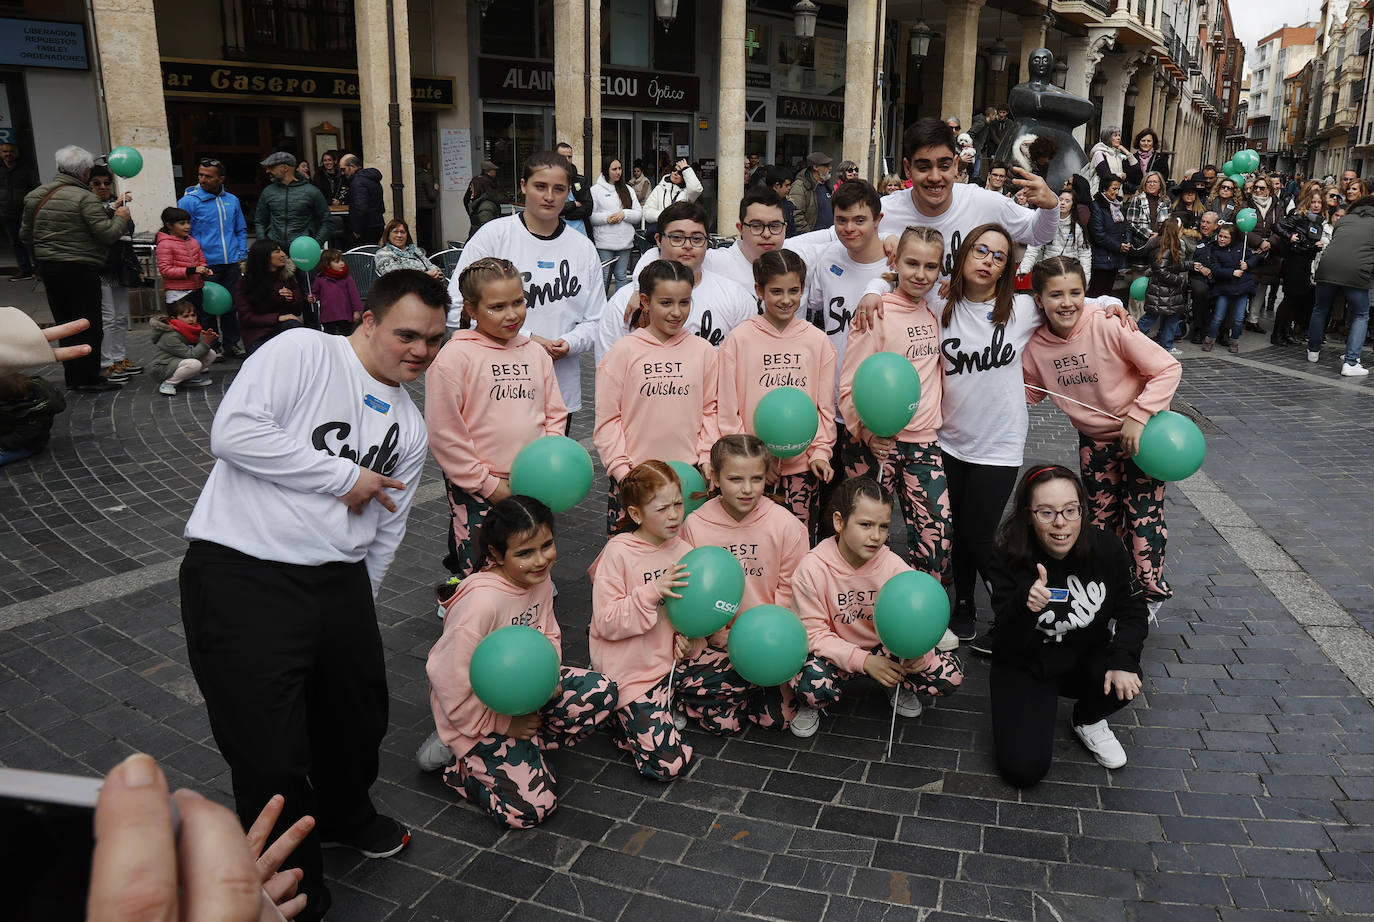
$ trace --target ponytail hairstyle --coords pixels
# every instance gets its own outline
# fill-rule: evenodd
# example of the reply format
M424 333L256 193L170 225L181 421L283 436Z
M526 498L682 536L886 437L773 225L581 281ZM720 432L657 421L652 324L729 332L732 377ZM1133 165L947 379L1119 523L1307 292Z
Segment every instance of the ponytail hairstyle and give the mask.
M508 279L522 279L519 270L508 260L497 257L482 257L469 264L459 273L459 287L463 302L460 324L460 328L468 329L475 320L475 312L481 301L483 290L493 282Z
M644 297L652 298L658 285L667 282L685 282L690 287L696 282L692 271L682 264L672 260L656 259L639 272L636 282L636 289L640 297L631 302L635 304L627 319L628 326L632 330L649 326L648 312L644 307L642 301Z
M866 498L879 503L890 509L893 502L893 496L890 490L871 477L867 476L858 476L847 479L837 487L830 500L827 510L827 521L833 525L834 516L839 515L842 522L846 521L853 513L860 498Z
M1180 220L1172 217L1159 224L1159 245L1157 249L1156 263L1160 264L1164 262L1166 254L1175 263L1182 261L1183 252L1182 241L1182 226Z
M794 272L804 286L807 270L805 261L794 250L784 249L763 252L753 263L753 274L756 284L762 289L772 279Z
M649 460L634 467L618 483L619 496L622 512L615 528L616 534L634 531L639 526L628 513L631 506L642 509L665 486L676 486L681 491L681 481L671 466L661 460Z
M484 516L475 541L475 553L479 569L489 563L495 563L494 552L504 557L511 543L515 540L535 532L542 526L548 526L552 534L554 527L553 512L542 501L523 495L514 495L493 505Z
M992 321L995 325L1004 325L1012 318L1015 289L1015 272L1012 263L1014 242L1011 234L1003 225L996 223L986 223L976 227L964 237L955 255L951 274L948 300L941 316L941 326L947 327L950 323L955 306L964 296L963 267L971 257L973 248L985 233L994 232L1002 236L1007 242L1007 257L1001 268L1001 272L994 289L994 307Z
M922 243L935 246L943 259L944 247L944 236L938 229L927 226L908 225L901 234L896 249L897 258L900 259L907 246L914 243ZM898 283L899 278L897 273L889 271L882 273L883 279L894 285Z
M1091 510L1086 491L1077 473L1062 465L1033 465L1021 479L1014 493L1012 509L997 531L997 544L1000 550L1021 566L1029 566L1039 553L1039 540L1035 532L1031 510L1031 498L1036 486L1055 480L1067 480L1073 483L1082 512L1082 526L1078 539L1068 555L1076 561L1085 564L1091 564L1096 543L1090 518Z
M531 154L524 162L521 179L522 183L530 179L534 173L542 169L550 168L563 170L567 176L567 181L570 187L574 179L573 168L567 159L555 151L542 151Z
M1042 259L1033 266L1031 274L1031 287L1037 299L1042 293L1049 279L1067 275L1077 275L1085 288L1087 283L1084 269L1078 259L1061 255Z
M601 176L617 191L622 209L628 209L632 207L631 195L625 179L625 163L620 157L608 157L603 159ZM622 167L621 178L613 183L610 179L610 171L611 163L619 162Z

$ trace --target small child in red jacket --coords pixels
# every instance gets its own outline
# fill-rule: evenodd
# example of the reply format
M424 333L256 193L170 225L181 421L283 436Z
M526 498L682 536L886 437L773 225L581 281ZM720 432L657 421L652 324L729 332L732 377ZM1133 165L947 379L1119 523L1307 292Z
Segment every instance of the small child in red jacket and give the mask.
M322 254L319 265L321 270L314 284L313 293L318 303L321 327L327 333L349 336L360 320L363 308L356 284L349 274L349 269L342 252L336 249L325 249Z
M170 305L188 296L199 310L201 303L201 292L205 279L214 275L208 267L201 246L190 234L191 220L188 211L175 207L167 207L161 214L163 226L156 236L156 256L159 272L162 277L166 303Z

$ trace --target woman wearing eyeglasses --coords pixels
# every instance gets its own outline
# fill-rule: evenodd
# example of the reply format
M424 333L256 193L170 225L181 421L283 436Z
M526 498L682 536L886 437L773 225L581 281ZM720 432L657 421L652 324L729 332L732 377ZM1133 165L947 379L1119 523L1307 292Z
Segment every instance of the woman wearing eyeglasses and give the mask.
M1239 209L1238 188L1236 183L1228 177L1222 175L1214 184L1211 197L1207 204L1207 210L1217 212L1219 223L1233 223L1236 213Z
M1100 765L1112 770L1126 765L1127 757L1106 720L1142 691L1140 655L1148 630L1145 597L1132 573L1131 561L1117 535L1084 524L1090 500L1077 476L1065 466L1049 465L1031 469L1017 487L1012 511L1001 526L991 579L997 634L990 675L992 734L999 773L1010 785L1025 788L1037 783L1050 771L1060 696L1076 699L1070 722L1074 733Z
M1092 283L1088 291L1088 297L1110 294L1120 270L1125 267L1131 247L1129 240L1130 224L1126 217L1119 198L1123 182L1120 177L1113 176L1102 180L1099 192L1092 200L1089 234L1092 245Z

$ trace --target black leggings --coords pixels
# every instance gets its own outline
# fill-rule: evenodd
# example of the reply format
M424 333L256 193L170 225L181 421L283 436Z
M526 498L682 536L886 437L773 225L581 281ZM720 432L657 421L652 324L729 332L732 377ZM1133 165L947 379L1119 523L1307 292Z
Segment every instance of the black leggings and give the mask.
M1051 763L1059 696L1077 698L1071 722L1077 725L1097 723L1129 703L1103 691L1106 671L1105 655L1099 654L1085 658L1069 673L1057 679L1040 679L1018 666L994 661L990 673L991 712L996 762L1003 779L1015 787L1028 787L1037 783L1047 774Z
M1020 468L971 463L956 458L946 452L943 458L948 487L951 517L953 525L952 548L956 600L973 604L976 574L981 572L986 580L995 549L995 537L1006 503L1014 488Z

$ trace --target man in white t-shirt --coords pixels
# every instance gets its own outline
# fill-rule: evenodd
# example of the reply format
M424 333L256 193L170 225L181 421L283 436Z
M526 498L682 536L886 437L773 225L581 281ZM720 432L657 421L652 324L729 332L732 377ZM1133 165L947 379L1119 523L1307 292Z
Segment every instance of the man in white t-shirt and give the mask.
M676 261L691 269L695 277L690 313L683 327L718 347L733 328L758 313L752 289L746 289L719 273L704 269L703 263L708 255L707 213L699 203L680 201L668 206L660 215L656 237L659 247L651 252L654 258ZM637 276L633 276L629 285L623 287L608 301L598 322L595 343L596 360L598 364L616 341L630 332L627 317L632 308L632 301L638 297ZM641 269L654 260L640 260L636 268Z
M206 703L213 736L231 771L236 810L246 829L275 793L286 797L273 839L304 815L315 816L316 826L286 862L304 871L299 890L309 898L301 919L319 919L331 904L322 869L321 843L346 846L371 858L388 857L402 850L411 835L400 822L378 813L368 793L378 774L379 748L388 724L388 678L373 601L400 544L428 450L426 423L403 386L421 377L443 344L449 299L443 283L415 270L397 270L374 282L360 326L346 338L303 329L286 331L265 344L240 371L214 416L210 449L217 459L184 531L190 545L180 570L182 615L190 664Z

